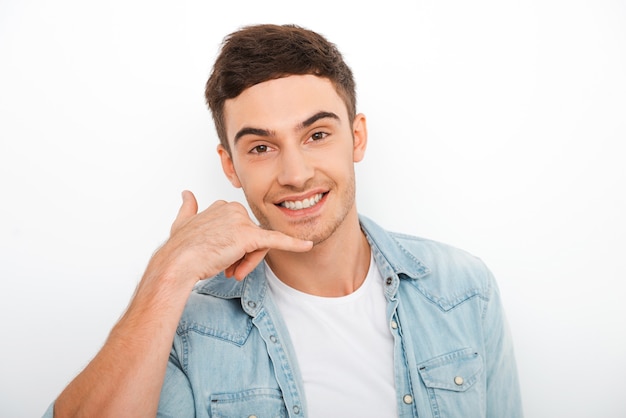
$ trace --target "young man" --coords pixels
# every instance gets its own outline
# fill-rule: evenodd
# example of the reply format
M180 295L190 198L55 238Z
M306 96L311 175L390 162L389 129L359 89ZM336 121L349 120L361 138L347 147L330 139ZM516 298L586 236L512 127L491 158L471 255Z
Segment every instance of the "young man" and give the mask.
M319 34L294 26L259 25L246 28L227 36L206 87L206 94L221 143L217 148L225 174L233 185L242 189L259 225L252 221L241 204L218 201L199 214L194 196L186 191L168 241L155 253L126 312L97 356L59 397L46 416L103 416L232 417L246 416L333 417L521 417L521 408L513 350L493 277L479 260L458 250L428 240L386 232L369 219L359 216L355 204L354 163L362 160L367 144L366 119L356 112L353 76L337 49Z

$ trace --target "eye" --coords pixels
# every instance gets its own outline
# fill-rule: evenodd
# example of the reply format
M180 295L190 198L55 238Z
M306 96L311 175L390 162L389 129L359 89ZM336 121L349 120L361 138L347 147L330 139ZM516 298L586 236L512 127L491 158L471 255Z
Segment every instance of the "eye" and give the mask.
M323 139L327 137L328 135L328 133L324 132L316 132L312 134L310 138L314 141L318 141Z
M250 153L256 154L260 154L268 152L269 148L267 145L257 145L251 149Z

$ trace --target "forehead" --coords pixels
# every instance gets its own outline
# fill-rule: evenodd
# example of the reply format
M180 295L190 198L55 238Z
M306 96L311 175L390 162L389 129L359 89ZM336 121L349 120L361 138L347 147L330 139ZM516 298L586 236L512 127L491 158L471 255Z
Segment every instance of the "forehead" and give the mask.
M329 79L310 75L293 75L286 77L267 81L255 85L245 90L237 98L226 100L224 108L224 117L228 139L230 143L235 133L245 127L250 127L273 130L278 132L285 129L291 129L317 112L324 111L332 112L338 115L341 121L347 121L348 115L345 103L337 92L334 85Z

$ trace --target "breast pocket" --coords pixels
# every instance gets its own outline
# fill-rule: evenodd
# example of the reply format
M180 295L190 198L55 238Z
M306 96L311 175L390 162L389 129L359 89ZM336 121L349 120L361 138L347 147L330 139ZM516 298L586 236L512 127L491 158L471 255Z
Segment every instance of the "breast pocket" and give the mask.
M484 406L483 385L479 384L482 375L483 365L483 359L479 354L470 348L466 348L434 358L418 365L419 374L428 391L434 418L462 417L467 418L484 416L485 407Z
M209 406L210 407L209 416L213 418L283 418L288 416L281 392L275 389L251 389L242 392L215 394L211 396Z

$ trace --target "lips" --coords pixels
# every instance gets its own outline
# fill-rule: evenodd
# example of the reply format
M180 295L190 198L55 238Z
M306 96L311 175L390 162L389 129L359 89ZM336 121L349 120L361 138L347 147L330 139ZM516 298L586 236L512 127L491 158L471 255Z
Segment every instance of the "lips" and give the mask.
M321 200L325 193L318 193L314 195L314 196L300 200L287 200L280 203L280 207L281 206L287 209L295 211L309 208L316 205Z

